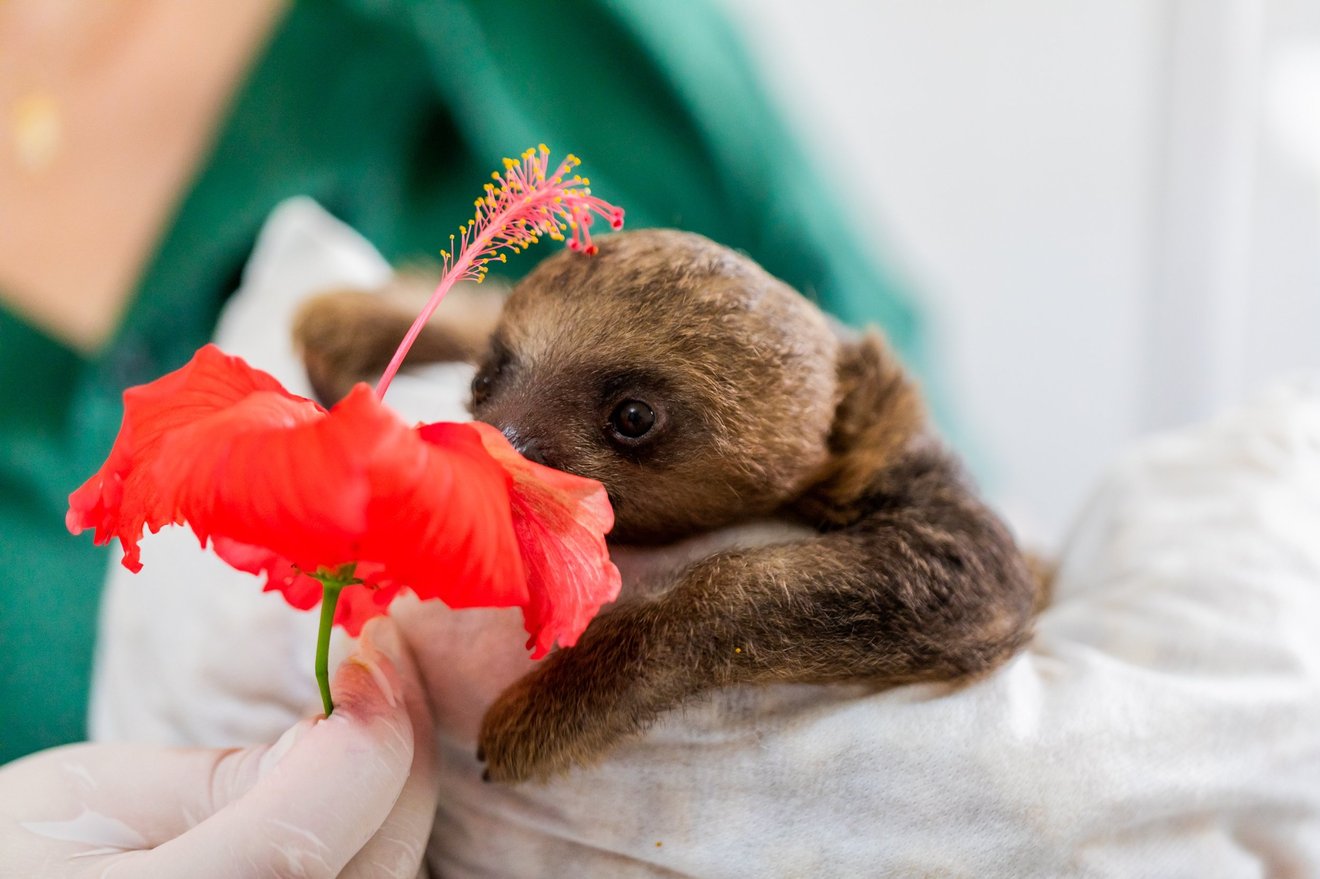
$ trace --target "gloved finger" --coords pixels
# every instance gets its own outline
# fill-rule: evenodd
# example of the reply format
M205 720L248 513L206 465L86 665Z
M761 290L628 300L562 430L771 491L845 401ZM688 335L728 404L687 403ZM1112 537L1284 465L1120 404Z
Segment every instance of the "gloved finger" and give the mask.
M333 876L383 824L403 786L412 756L412 731L397 672L369 649L340 668L334 686L338 707L333 718L303 721L288 731L276 745L223 751L126 745L79 745L42 752L0 770L0 850L5 852L3 876L101 876L106 869L126 868L130 875L263 876L306 867L302 874Z
M300 724L272 750L240 756L239 763L214 774L209 802L221 808L192 829L148 852L134 853L134 875L237 879L289 874L305 877L334 877L381 828L400 797L413 762L414 740L400 669L384 652L367 641L338 669L332 686L336 707L332 716Z
M126 853L151 849L187 831L217 810L212 793L229 785L215 781L226 776L250 787L257 777L257 766L269 747L227 751L168 749L155 746L79 744L41 752L0 769L0 850L6 854L0 876L55 876L98 875L106 862Z
M414 747L413 760L407 782L389 815L376 833L349 863L341 875L341 879L415 879L421 867L435 817L439 793L439 777L435 760L432 715L416 666L397 626L387 617L372 621L364 631L363 638L394 659L403 684L403 695L412 724Z
M54 864L85 867L119 854L155 848L193 828L257 783L263 765L273 765L314 722L305 721L292 728L273 746L223 750L162 748L158 746L119 744L78 744L37 753L0 769L0 851L6 852L5 865L15 875L77 875ZM29 860L49 866L48 871L25 865Z

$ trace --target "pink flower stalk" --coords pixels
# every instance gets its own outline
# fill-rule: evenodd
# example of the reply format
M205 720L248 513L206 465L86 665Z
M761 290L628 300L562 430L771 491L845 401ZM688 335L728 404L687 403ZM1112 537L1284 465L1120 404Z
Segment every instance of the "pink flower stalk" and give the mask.
M421 330L451 287L461 279L481 283L488 271L488 263L494 260L506 261L505 249L516 253L538 242L542 234L560 242L567 239L569 249L595 254L589 228L595 215L602 216L616 230L623 227L624 210L590 194L589 179L571 173L581 161L570 153L553 172L549 172L549 148L542 144L521 154L520 160L504 159L505 173L492 172L496 184L485 184L485 195L475 201L475 218L461 227L458 239L450 235L451 250L443 251L443 275L436 289L408 331L376 386L376 394L381 399Z

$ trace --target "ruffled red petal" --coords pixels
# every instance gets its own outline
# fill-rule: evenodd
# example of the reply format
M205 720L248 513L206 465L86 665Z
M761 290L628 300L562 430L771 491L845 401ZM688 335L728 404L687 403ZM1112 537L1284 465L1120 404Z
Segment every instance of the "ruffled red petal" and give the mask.
M313 402L289 395L271 375L249 368L241 359L228 356L212 345L206 345L184 367L148 384L131 388L124 393L124 413L120 431L105 463L86 483L70 495L70 508L65 518L68 529L76 534L88 528L95 528L95 542L102 545L117 537L124 551L123 565L136 573L141 567L138 543L146 527L154 533L166 524L179 524L182 520L159 485L151 464L160 456L160 447L171 432L227 408L254 393L270 393L310 412L323 411Z
M604 536L613 526L614 516L604 488L601 483L530 462L517 453L498 429L482 423L473 423L487 452L507 470L513 481L511 496L514 526L529 582L529 601L524 607L524 618L534 659L542 657L556 645L572 646L603 605L616 599L621 585L620 573L610 559ZM424 434L434 426L422 427Z
M395 440L424 450L425 469L414 476L403 472L394 473L389 489L379 482L370 509L363 559L377 559L376 547L403 543L390 552L389 576L407 584L422 599L437 597L453 608L522 606L528 599L528 582L513 529L509 474L486 450L477 431L470 424L451 424L441 432L412 429ZM472 584L486 584L482 590L474 589ZM420 552L415 544L425 544Z

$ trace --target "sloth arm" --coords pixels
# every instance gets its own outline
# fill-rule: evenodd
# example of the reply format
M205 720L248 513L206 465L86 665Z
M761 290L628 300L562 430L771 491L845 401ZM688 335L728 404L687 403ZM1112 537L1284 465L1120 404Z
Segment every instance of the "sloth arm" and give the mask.
M343 398L357 381L376 382L434 288L435 279L423 273L400 272L382 291L330 290L309 299L294 318L293 335L315 393L321 402L329 406ZM407 366L449 362L475 363L486 352L508 289L493 283L483 285L461 284L454 287L419 334L406 359Z
M869 680L882 687L917 681L959 681L986 672L1012 654L1027 638L1038 588L1020 552L999 520L963 486L954 463L939 450L909 454L877 476L849 522L803 540L715 554L683 569L673 587L653 597L618 606L593 622L575 647L559 651L503 694L485 717L479 756L486 760L489 779L508 780L543 777L592 760L620 739L647 728L660 714L711 688L747 683Z

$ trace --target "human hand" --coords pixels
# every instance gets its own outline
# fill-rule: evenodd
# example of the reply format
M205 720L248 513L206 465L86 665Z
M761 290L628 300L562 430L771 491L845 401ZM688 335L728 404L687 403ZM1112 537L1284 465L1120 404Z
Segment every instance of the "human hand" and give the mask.
M40 752L0 769L0 877L239 877L415 877L419 873L439 794L432 749L432 721L414 662L392 622L382 619L368 624L358 651L339 667L332 685L336 707L332 717L301 720L273 744L237 749L185 749L138 745L80 744Z

